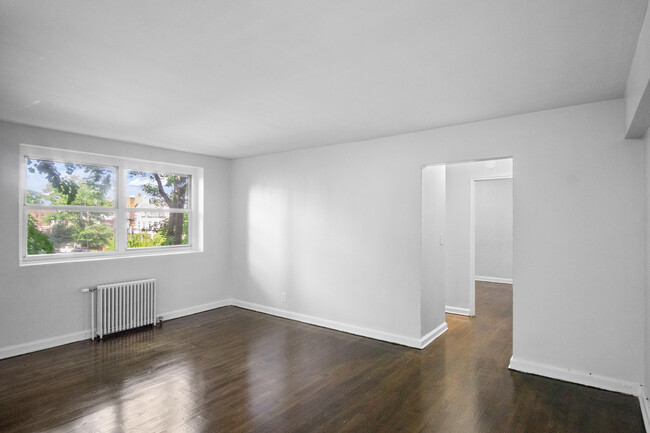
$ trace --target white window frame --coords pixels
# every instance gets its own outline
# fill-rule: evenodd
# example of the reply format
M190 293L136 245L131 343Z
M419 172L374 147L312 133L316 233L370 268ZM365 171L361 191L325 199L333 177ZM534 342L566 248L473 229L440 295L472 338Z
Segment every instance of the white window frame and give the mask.
M26 265L97 260L137 256L163 255L203 251L203 168L185 165L123 157L72 150L21 144L20 149L19 212L19 262L21 266ZM189 205L187 209L172 209L176 213L190 213L188 232L188 245L173 245L154 247L127 248L127 216L134 208L127 208L126 186L127 172L131 170L158 173L171 173L191 176L189 196ZM90 206L47 206L26 204L26 162L27 158L114 168L114 207ZM45 209L50 210L74 210L97 212L110 212L115 214L115 251L66 253L27 255L27 212L31 209ZM137 212L172 212L167 208L137 208Z

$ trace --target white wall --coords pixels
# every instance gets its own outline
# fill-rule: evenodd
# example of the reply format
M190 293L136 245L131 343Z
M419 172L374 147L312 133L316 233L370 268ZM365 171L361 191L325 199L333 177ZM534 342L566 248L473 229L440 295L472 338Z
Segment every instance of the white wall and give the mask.
M413 155L395 148L382 152L368 152L367 145L350 144L243 159L233 161L232 196L232 216L233 274L236 278L237 296L242 300L322 318L414 338L420 338L420 224L421 164L413 165ZM281 303L280 292L287 292L287 303Z
M229 161L0 122L0 195L2 222L9 227L18 227L18 146L20 142L201 166L205 168L206 192L205 252L196 254L18 267L18 234L4 232L0 260L0 348L61 336L82 334L89 329L89 302L78 289L113 280L117 271L123 280L153 276L161 281L160 312L208 304L235 295L243 300L417 339L421 337L421 219L422 213L421 166L504 156L514 156L514 276L515 282L513 351L516 359L640 384L648 374L644 365L644 322L645 318L644 253L644 165L642 140L624 140L624 101L615 100L367 141L233 161L229 187ZM233 291L229 285L229 247L232 243ZM287 303L280 302L280 291L288 292ZM232 239L227 236L230 216Z
M650 398L650 368L650 129L645 135L645 242L645 332L645 358L644 362L645 370L645 390Z
M470 311L470 284L475 275L470 275L470 201L471 183L473 178L504 176L513 175L513 159L508 159L495 160L496 166L489 169L484 162L471 162L451 164L447 164L447 223L446 246L446 306L454 309ZM505 156L500 153L490 156Z
M644 20L637 43L635 52L626 83L625 94L626 120L626 137L635 138L643 137L650 124L650 13L646 8Z
M445 234L446 230L446 165L441 165L423 167L422 172L422 272L421 305L420 311L421 317L421 333L422 337L445 323L445 256L446 246L440 242L440 236Z
M644 205L642 200L644 176L643 147L641 140L624 140L624 101L615 100L360 142L237 160L232 164L232 233L234 282L238 295L244 300L417 338L420 334L421 165L507 156L514 156L514 278L516 282L514 301L514 356L521 361L577 370L640 384L643 378L643 324L644 319L643 252ZM280 303L280 291L288 291L287 304Z
M513 210L512 189L513 183L512 179L482 180L475 183L475 276L508 280L512 280L513 269L512 271L513 258L512 254L513 234Z
M49 343L58 343L83 338L90 329L90 300L87 294L80 293L80 289L103 283L153 277L159 280L158 312L164 313L213 303L231 297L229 258L230 242L229 238L230 162L226 160L61 132L1 122L0 124L0 213L4 228L0 253L0 356L14 354L26 348L43 347L29 345L37 340L52 339ZM107 260L52 264L19 267L19 234L11 228L19 227L19 147L21 143L176 163L204 167L205 189L204 252L153 257L133 257Z

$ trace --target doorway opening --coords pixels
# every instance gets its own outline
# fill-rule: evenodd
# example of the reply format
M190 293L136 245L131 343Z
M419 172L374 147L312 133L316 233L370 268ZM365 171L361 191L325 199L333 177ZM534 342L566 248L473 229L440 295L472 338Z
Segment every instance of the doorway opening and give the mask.
M470 186L469 263L470 267L469 302L469 316L476 316L476 295L475 290L477 282L513 285L513 197L512 174L498 176L478 177L472 178Z
M473 316L477 314L476 285L495 287L505 284L512 290L513 274L513 161L512 156L491 159L427 165L422 171L422 327L424 331L440 321L438 311L444 306L444 314ZM433 307L437 313L428 312Z

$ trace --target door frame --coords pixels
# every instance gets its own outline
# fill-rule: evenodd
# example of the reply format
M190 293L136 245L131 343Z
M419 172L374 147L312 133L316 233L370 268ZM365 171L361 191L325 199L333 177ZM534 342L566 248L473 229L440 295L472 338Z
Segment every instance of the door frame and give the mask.
M513 179L513 175L506 175L502 176L473 177L470 181L470 207L469 250L469 274L470 278L469 297L469 316L476 316L475 305L476 305L475 298L475 239L476 235L475 230L475 188L476 182L494 180ZM513 201L513 213L514 211L514 199ZM513 181L513 191L514 189L514 179Z

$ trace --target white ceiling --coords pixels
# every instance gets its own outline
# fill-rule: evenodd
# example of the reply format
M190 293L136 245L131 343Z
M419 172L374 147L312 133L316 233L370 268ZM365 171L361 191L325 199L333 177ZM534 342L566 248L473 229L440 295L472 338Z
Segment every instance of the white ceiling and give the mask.
M237 157L360 140L546 109L621 97L648 0L323 0L319 1L169 0L0 0L0 118L10 121L223 157Z

